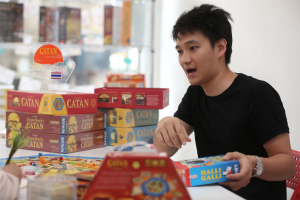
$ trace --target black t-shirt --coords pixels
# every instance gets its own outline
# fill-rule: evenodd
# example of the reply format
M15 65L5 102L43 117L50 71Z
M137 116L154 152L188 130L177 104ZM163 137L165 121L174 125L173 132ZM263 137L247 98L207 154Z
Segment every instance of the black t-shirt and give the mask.
M263 146L266 142L280 134L289 132L289 130L284 108L279 95L268 83L243 74L238 74L231 86L220 95L213 97L207 96L201 86L190 86L182 100L174 116L194 127L196 145L197 147L198 157L204 157L224 154L236 151L248 155L256 155L260 157L269 157ZM250 183L245 187L235 192L237 194L247 199L286 199L286 185L285 181L268 182L257 178L251 178Z

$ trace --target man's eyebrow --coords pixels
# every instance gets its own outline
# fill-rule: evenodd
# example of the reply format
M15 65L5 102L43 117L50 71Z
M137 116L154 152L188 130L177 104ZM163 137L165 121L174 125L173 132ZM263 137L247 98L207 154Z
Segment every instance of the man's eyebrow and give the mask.
M184 45L191 44L199 43L197 44L201 43L200 42L196 40L190 40L186 42L185 41ZM180 47L179 45L176 45L175 48L176 49Z

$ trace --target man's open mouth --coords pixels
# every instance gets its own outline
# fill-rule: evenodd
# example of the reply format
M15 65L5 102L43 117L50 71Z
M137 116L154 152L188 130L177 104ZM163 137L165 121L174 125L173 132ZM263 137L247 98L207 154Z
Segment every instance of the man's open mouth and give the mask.
M195 69L189 69L191 70L187 70L188 75L192 74L197 70Z

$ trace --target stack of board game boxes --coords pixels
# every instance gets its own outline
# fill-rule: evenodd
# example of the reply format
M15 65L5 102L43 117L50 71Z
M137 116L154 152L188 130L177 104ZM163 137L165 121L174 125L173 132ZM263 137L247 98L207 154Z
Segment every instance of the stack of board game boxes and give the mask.
M95 92L98 96L98 111L107 113L108 118L106 132L104 136L104 146L116 146L126 144L126 143L142 141L150 144L153 143L153 135L156 129L159 118L159 110L169 105L169 89L159 88L125 88L109 87L107 88L96 88Z
M34 92L8 91L7 98L6 129L7 127L6 138L6 146L11 148L13 136L26 126L27 126L29 131L26 137L30 137L30 143L23 149L35 150L49 152L64 154L102 147L104 143L103 141L106 122L106 117L104 112L97 113L97 94L91 94L68 92L61 92L58 94L55 92Z

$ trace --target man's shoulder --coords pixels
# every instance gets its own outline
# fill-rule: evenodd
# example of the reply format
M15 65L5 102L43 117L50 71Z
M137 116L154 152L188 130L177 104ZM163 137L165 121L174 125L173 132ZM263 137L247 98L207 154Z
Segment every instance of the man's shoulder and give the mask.
M258 79L251 76L250 76L243 74L239 74L240 77L239 82L239 86L242 87L249 92L252 92L253 95L256 95L264 91L269 90L275 90L270 84L265 81L261 80Z
M196 93L195 92L199 93L203 93L204 91L202 87L203 86L197 85L190 85L187 90L187 93L192 94Z

